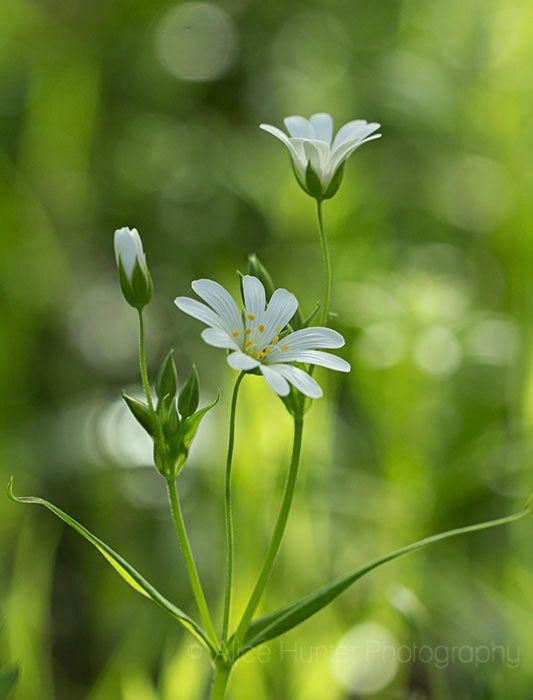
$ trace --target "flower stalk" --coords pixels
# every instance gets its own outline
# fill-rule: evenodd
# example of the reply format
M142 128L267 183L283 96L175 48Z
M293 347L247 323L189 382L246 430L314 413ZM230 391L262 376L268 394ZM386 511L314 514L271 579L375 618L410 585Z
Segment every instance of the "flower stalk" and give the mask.
M246 633L260 602L267 584L285 532L292 504L299 466L303 434L304 418L294 418L294 431L293 446L290 466L280 508L266 556L258 579L245 610L234 637L233 644L233 651L237 651Z
M323 201L320 199L316 199L316 208L318 229L323 261L324 271L324 288L320 322L320 326L326 326L328 322L331 290L332 278L331 267L331 263L328 244L325 232L323 218Z
M218 639L213 624L207 603L190 544L182 512L176 485L175 480L167 479L167 487L171 509L176 531L182 552L194 597L196 602L202 623L211 641L218 648Z
M238 376L235 383L232 395L230 414L229 432L225 474L224 508L225 514L226 548L226 584L224 600L224 606L222 630L222 642L227 642L231 612L233 592L234 552L234 533L233 518L232 495L232 465L235 437L235 427L236 413L239 390L241 384L245 376L245 372L241 372Z

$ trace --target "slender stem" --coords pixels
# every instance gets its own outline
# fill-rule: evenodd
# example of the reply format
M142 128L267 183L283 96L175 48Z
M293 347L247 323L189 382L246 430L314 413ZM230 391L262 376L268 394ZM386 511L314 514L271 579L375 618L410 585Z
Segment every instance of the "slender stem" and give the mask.
M232 502L232 483L231 479L233 454L235 437L235 425L236 411L239 388L246 373L241 372L238 377L235 383L232 396L230 415L229 433L227 453L225 477L225 518L226 540L226 587L224 603L224 608L222 632L222 641L227 641L231 610L233 586L234 552L234 536Z
M328 320L331 288L331 265L328 245L324 229L323 216L323 204L321 200L317 200L317 219L320 242L321 245L324 269L325 283L322 306L320 321L320 325L325 326Z
M304 418L294 418L294 437L291 461L283 496L282 502L264 563L258 579L235 635L234 645L238 646L242 641L261 599L282 541L291 507L299 465L303 433Z
M212 686L211 687L210 700L224 700L231 671L231 666L221 665L217 665L215 668L215 672Z
M175 481L171 479L167 479L167 485L171 509L177 533L191 585L202 623L214 645L218 647L218 639L212 622L207 603L203 590L186 530L176 486Z
M165 444L162 428L155 409L151 392L147 368L145 346L145 330L143 313L140 308L138 312L139 324L139 364L142 383L151 417L156 430L159 445L159 449L164 450Z

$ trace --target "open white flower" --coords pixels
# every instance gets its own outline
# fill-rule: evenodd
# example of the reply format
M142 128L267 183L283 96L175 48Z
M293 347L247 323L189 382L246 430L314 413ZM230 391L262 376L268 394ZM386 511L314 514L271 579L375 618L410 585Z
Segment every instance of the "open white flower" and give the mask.
M304 394L312 398L322 397L322 389L311 376L293 363L303 363L317 365L344 372L350 371L350 363L321 349L341 348L345 341L340 333L326 327L312 327L291 332L286 328L297 309L298 303L294 295L282 288L275 290L267 305L265 288L258 278L246 274L242 282L245 307L243 313L229 292L217 282L205 279L197 280L192 283L192 289L206 304L182 295L174 301L179 309L209 326L202 333L203 340L210 345L231 351L227 359L231 368L244 371L259 370L271 388L280 396L288 395L291 384Z
M301 116L289 116L283 120L289 136L275 126L261 123L260 128L275 136L288 147L298 182L307 193L318 199L328 199L334 196L342 179L343 166L348 157L360 146L367 141L380 138L381 134L374 133L380 128L380 124L363 120L351 121L342 126L333 139L333 119L328 113L316 113L311 116L309 120Z

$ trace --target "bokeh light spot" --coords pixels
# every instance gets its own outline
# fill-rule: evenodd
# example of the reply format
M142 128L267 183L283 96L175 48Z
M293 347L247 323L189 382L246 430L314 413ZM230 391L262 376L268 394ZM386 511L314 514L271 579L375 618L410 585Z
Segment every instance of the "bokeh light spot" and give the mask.
M502 318L486 318L475 323L469 331L466 340L467 347L471 355L478 361L486 364L503 365L510 364L517 355L519 341L517 329L510 320Z
M193 81L207 81L219 78L232 66L235 58L238 40L237 30L229 14L213 4L200 2L190 2L171 8L162 18L156 29L154 38L156 54L163 66L176 78Z
M377 622L366 622L351 629L339 642L332 657L332 673L341 686L355 694L370 695L383 690L394 678L398 669L398 645L395 638L387 628Z
M379 322L366 326L359 340L358 349L361 360L369 366L384 369L398 364L403 359L405 348L405 340L400 327L396 323L390 322Z
M415 343L414 354L416 363L423 372L436 377L444 377L453 374L461 364L462 356L462 350L457 339L451 330L441 325L434 325L428 327L420 334Z

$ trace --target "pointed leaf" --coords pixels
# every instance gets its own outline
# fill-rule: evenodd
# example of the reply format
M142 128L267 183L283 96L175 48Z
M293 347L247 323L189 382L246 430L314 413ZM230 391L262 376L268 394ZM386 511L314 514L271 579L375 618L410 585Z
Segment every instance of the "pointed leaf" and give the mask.
M177 372L173 357L173 350L170 350L163 362L159 371L156 382L156 393L159 401L166 397L172 399L176 396L178 384Z
M181 434L181 444L188 451L199 427L201 421L206 414L219 402L220 394L217 393L215 400L210 404L202 409L201 409L185 420L182 425L183 426Z
M178 403L178 409L182 418L187 418L195 412L198 406L199 400L199 380L198 373L194 364L191 373L185 385L179 394Z
M523 511L506 517L440 533L408 545L367 563L332 582L294 603L290 604L252 622L237 652L237 656L241 656L251 649L292 629L328 605L355 582L371 571L390 561L415 551L433 543L456 536L510 523L521 518L532 510L529 502Z
M37 497L20 497L15 495L13 491L13 476L8 483L8 495L10 499L18 503L43 505L93 545L123 579L135 590L142 595L150 599L174 618L198 640L211 654L215 653L213 646L202 629L194 620L168 600L143 577L124 559L106 544L73 518L48 501Z
M0 669L0 700L7 700L11 692L15 687L19 679L19 668L15 666L2 669Z
M141 401L124 393L122 394L123 398L132 414L142 427L152 436L154 435L154 429L152 423L152 419L148 405Z

